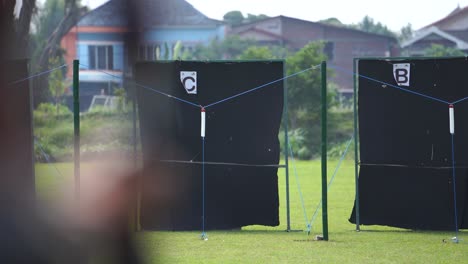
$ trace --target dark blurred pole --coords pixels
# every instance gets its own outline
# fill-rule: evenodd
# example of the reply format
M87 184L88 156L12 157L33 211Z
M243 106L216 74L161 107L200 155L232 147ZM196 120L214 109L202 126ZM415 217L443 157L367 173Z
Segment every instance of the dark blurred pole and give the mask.
M75 193L76 199L79 199L80 193L80 114L79 91L79 60L73 60L73 90L74 124L74 169L75 189Z
M24 43L18 43L18 37L22 36L29 27L22 27L21 21L26 21L28 16L27 9L23 9L19 20L15 20L14 13L15 1L0 0L0 119L0 203L16 211L26 211L27 207L31 207L35 197L34 165L33 152L32 117L29 81L13 82L28 76L28 64L27 55L22 49ZM32 1L28 0L28 4Z
M133 65L137 62L138 50L138 45L140 42L140 37L139 28L143 28L145 25L142 21L141 11L144 6L141 0L126 0L128 31L125 38L125 42L127 59L126 68L124 69L125 73L124 73L129 79L133 80ZM138 117L137 110L137 87L133 83L131 88L133 101L132 116L132 123L133 155L135 168L138 168L137 150L138 152L137 146L138 142L137 137L137 121ZM140 231L140 204L142 192L142 173L140 172L136 186L136 191L134 215L134 220L133 231Z
M28 81L20 82L13 84L12 82L24 78L28 75L28 63L26 54L19 52L19 47L24 46L17 43L15 31L15 19L13 13L16 1L8 0L0 0L0 235L0 263L33 263L27 260L35 259L35 263L43 263L41 258L31 251L32 247L25 238L34 224L35 194L32 124L32 120L30 90Z
M137 137L137 86L132 84L131 88L133 100L132 107L132 131L133 153L133 161L134 169L138 171L137 144L138 144ZM134 223L133 227L134 231L140 231L139 219L140 197L140 181L136 185L136 191L134 217Z

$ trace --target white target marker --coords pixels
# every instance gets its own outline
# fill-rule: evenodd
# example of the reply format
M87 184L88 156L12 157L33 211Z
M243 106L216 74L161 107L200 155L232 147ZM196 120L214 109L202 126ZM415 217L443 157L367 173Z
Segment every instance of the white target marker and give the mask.
M202 106L201 111L201 137L205 138L205 133L206 117L205 110Z
M455 125L454 124L454 107L451 103L449 106L449 123L450 133L453 134L454 134Z

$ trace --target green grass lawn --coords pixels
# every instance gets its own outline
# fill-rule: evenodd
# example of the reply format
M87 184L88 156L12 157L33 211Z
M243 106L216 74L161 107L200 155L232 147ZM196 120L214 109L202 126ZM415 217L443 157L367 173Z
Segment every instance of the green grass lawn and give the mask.
M279 170L280 202L280 226L275 228L259 226L248 226L239 231L214 231L208 232L209 241L199 240L200 232L151 232L143 231L135 234L137 245L144 252L149 263L323 263L468 263L468 234L467 230L460 232L460 238L465 240L458 244L442 243L442 239L450 239L454 232L439 232L415 231L377 226L361 226L362 232L355 232L355 226L348 222L354 199L354 169L352 161L344 161L329 191L329 242L313 241L314 235L321 234L322 225L320 213L313 224L310 237L304 232L286 232L285 195L285 178L283 169ZM320 161L301 161L296 163L299 179L309 220L321 198L320 185ZM52 199L59 192L60 184L69 179L72 171L72 164L55 164L62 177L51 166L39 163L36 167L36 182L38 195L44 199ZM306 227L293 167L291 163L290 173L291 225L292 230L304 230ZM337 162L329 162L329 179L332 174Z

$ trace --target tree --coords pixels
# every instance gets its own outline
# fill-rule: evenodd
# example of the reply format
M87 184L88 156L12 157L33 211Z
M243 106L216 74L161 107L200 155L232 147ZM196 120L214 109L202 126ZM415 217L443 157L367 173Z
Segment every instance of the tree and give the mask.
M334 17L332 17L327 19L321 20L318 22L321 23L335 26L339 26L344 27L345 25L338 19Z
M320 70L310 70L287 80L288 87L288 99L291 103L291 109L296 110L304 109L308 111L316 111L320 105ZM311 42L305 46L295 54L286 59L287 76L293 74L320 64L321 62L326 60L326 56L323 52L323 48L324 44L321 42Z
M465 53L460 50L454 48L446 47L442 45L438 44L432 44L430 48L427 48L424 52L424 56L431 57L436 57L461 56L465 56Z
M250 23L258 20L262 20L270 17L264 14L260 14L258 15L250 14L250 12L244 20L244 23Z
M36 0L22 0L22 5L20 15L17 21L17 39L16 43L18 46L17 48L19 53L19 57L27 57L27 53L29 40L29 36L32 17L36 8Z
M242 24L244 20L244 18L243 14L239 11L229 11L231 12L227 12L223 17L223 20L228 24L232 26L237 26Z
M32 57L32 64L34 68L33 71L38 71L38 61L41 54L43 50L47 44L48 37L52 34L55 29L56 25L58 25L63 18L64 14L65 2L64 0L48 0L42 5L44 6L38 8L38 12L33 18L33 23L35 28L35 32L31 36L31 45L30 45Z
M37 31L32 38L34 51L32 52L33 58L34 71L45 71L50 69L49 58L61 57L64 51L60 47L60 42L64 35L69 32L72 27L76 25L79 17L87 11L87 7L81 7L80 0L46 0L43 8L39 11L37 19L34 20ZM33 94L35 98L34 102L36 106L41 102L47 101L49 90L47 89L48 85L48 78L39 78L35 84L36 89L33 90Z
M307 144L310 150L315 146L320 145L320 138L312 135L319 135L320 131L321 86L321 73L319 69L311 69L295 76L292 78L287 79L289 110L290 130L302 129L306 132ZM288 76L313 67L320 64L322 61L326 60L326 56L323 52L323 42L311 42L286 60L286 71ZM335 95L335 91L329 91L327 95L328 102L332 102ZM313 153L317 153L317 151L310 151ZM330 108L333 104L329 103Z
M272 52L268 47L262 46L264 47L253 46L248 48L242 53L242 54L238 56L238 59L243 60L264 60L275 59L275 57Z
M182 57L184 59L209 60L231 59L239 56L243 52L251 46L255 45L255 40L249 39L243 39L236 35L232 35L227 37L221 41L214 39L211 41L209 45L198 45L190 52L186 51Z
M18 17L15 17L14 12L16 1L14 0L9 0L7 1L0 1L0 24L1 44L0 51L2 60L7 59L27 58L27 49L29 41L29 35L31 20L35 10L35 0L22 0L21 8Z
M238 11L229 11L231 12L227 12L223 17L223 20L228 24L233 27L238 26L244 23L248 23L264 19L269 17L268 15L262 14L256 15L248 13L246 18L243 16L242 12Z
M375 22L374 19L366 15L362 20L362 21L357 24L357 26L352 25L351 27L353 27L366 32L379 34L382 35L393 37L397 36L396 35L395 33L391 31L388 27L379 22Z
M66 90L66 86L65 86L63 74L61 68L60 70L56 70L50 73L49 78L49 90L54 99L56 107L56 114L58 117L59 113L59 108L61 104L61 102ZM61 63L61 58L59 57L49 58L49 63L52 67L56 67L60 65Z
M399 39L401 43L402 42L411 39L413 36L413 31L412 26L409 22L407 25L401 28L400 33Z
M46 44L40 55L38 63L41 69L44 70L49 68L48 62L50 57L55 57L60 48L60 42L64 35L69 32L72 27L76 25L79 17L87 11L87 7L80 7L80 0L59 0L64 2L63 16L52 32L48 37ZM50 1L56 1L54 0L47 0Z

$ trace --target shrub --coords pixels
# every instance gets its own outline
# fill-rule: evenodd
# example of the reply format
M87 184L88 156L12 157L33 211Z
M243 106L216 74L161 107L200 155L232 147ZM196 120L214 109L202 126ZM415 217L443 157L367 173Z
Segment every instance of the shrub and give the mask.
M299 128L288 132L289 142L292 151L295 158L304 159L308 159L312 158L312 153L310 149L307 145L307 131L301 128ZM284 139L284 133L282 130L279 134L279 139L282 153L283 151L284 153L284 148L285 144ZM288 154L289 152L291 150L288 150Z
M67 106L63 105L58 105L58 114L57 111L57 106L51 103L41 103L37 108L37 109L33 111L33 121L35 126L45 126L52 125L58 121L58 120L71 119L73 115L71 111L69 110Z

